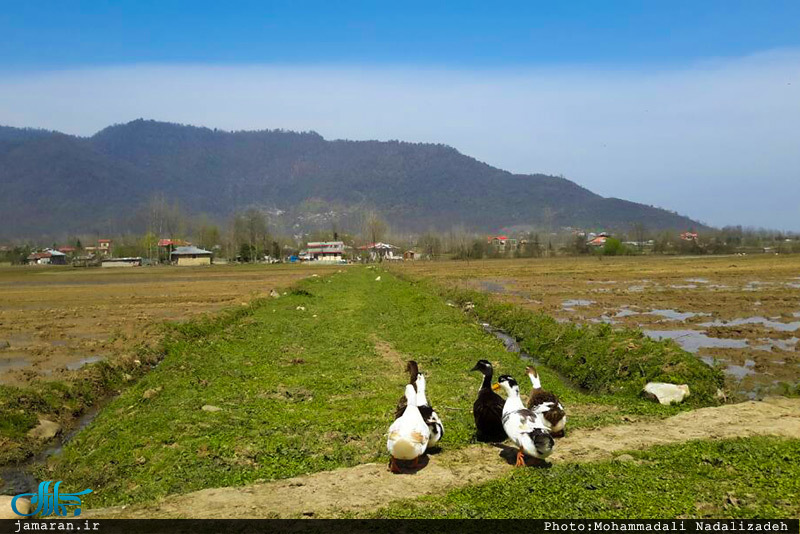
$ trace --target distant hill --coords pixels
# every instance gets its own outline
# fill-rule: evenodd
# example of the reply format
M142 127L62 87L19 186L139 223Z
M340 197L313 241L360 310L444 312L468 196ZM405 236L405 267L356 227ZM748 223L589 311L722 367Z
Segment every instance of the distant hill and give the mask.
M274 130L231 132L138 119L127 124L110 126L87 139L43 130L0 127L0 237L33 236L110 231L108 224L128 225L147 200L159 192L178 203L189 213L207 213L212 219L223 220L239 209L257 207L284 214L286 226L312 226L330 218L351 219L364 208L376 208L395 228L412 231L447 230L455 225L486 232L516 225L543 225L600 228L627 228L640 221L650 229L704 227L700 223L669 211L614 198L604 198L566 179L542 174L516 175L490 166L444 145L388 141L327 141L317 134Z

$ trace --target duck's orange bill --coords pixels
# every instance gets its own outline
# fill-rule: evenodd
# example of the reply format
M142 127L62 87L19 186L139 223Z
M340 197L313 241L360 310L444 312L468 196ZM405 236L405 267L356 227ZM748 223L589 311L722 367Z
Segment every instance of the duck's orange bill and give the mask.
M499 391L501 388L501 387L499 383L496 383L492 385L492 389L495 391Z

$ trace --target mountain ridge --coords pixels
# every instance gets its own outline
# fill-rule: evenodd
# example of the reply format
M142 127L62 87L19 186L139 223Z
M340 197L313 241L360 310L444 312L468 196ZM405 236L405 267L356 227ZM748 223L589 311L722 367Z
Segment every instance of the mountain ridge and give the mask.
M114 220L120 226L135 226L136 212L156 193L178 202L189 213L204 213L219 221L248 206L270 207L296 216L310 205L334 207L343 224L352 223L360 209L376 209L396 228L409 231L447 230L457 225L473 231L493 231L513 225L625 228L641 222L651 229L706 228L703 224L670 211L615 198L605 198L565 178L540 174L514 174L480 161L443 144L379 141L327 140L315 132L295 132L283 130L230 131L140 119L107 127L86 138L51 131L0 126L0 210L10 222L0 231L7 237L90 231L102 221Z

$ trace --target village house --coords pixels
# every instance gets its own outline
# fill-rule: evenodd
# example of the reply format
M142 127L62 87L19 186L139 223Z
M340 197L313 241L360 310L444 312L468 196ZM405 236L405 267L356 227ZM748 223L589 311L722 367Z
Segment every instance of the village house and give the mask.
M112 246L112 240L108 239L98 239L97 246L87 246L83 249L86 253L99 255L105 257L111 256Z
M695 232L684 232L680 234L680 239L681 239L685 241L697 241L698 239L698 234Z
M606 243L608 236L606 235L598 235L587 242L587 245L591 247L603 247Z
M181 246L175 248L170 255L170 259L173 264L180 266L210 265L212 261L213 252L192 246Z
M340 262L344 260L345 248L344 242L340 241L333 241L329 242L309 242L305 251L305 255L307 259L311 260L335 262Z
M497 236L491 236L487 238L487 242L496 252L500 253L504 253L510 251L516 250L518 244L516 239L512 239L504 235L499 235Z
M32 265L66 265L66 254L53 249L44 249L43 251L31 253L26 259L27 264Z
M420 255L417 251L411 250L409 250L403 253L403 259L407 261L412 261L417 260L420 256Z
M396 260L402 260L402 256L395 256L394 251L399 248L390 244L379 242L359 247L359 250L366 251L368 252L369 261L380 261L387 260L391 261Z
M606 243L607 239L612 236L607 232L601 232L597 233L591 232L587 234L586 233L587 245L591 247L603 247Z
M159 250L159 262L170 260L173 251L178 247L186 247L191 246L191 243L181 239L163 238L158 241L157 245Z

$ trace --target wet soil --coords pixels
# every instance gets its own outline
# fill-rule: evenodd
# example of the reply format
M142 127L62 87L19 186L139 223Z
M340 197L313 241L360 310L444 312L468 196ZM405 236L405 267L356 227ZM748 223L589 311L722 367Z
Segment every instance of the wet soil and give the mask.
M707 362L715 360L727 369L728 389L742 396L753 398L781 388L781 383L796 384L800 379L800 364L794 356L800 351L800 286L800 255L718 257L643 257L621 258L565 258L473 261L469 262L409 262L397 267L408 274L491 293L504 300L550 314L560 321L580 323L606 323L618 327L640 328L653 338L669 338ZM746 374L740 371L745 359L755 361Z

